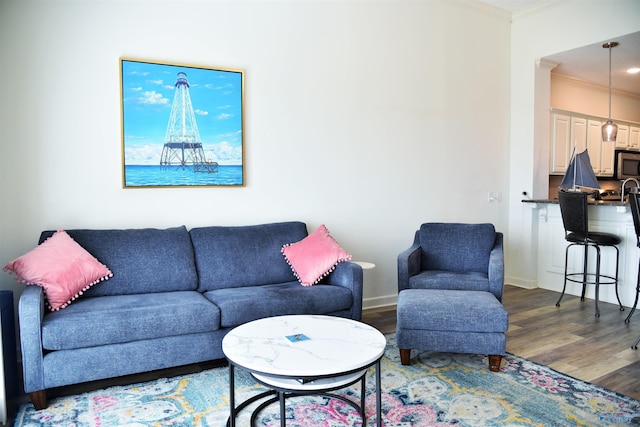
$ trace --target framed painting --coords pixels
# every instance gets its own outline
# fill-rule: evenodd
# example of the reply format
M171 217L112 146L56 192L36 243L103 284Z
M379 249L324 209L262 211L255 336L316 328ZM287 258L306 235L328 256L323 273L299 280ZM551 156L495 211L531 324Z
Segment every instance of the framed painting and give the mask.
M123 188L175 187L245 187L243 128L244 72L237 70L145 61L136 59L120 58L122 133Z

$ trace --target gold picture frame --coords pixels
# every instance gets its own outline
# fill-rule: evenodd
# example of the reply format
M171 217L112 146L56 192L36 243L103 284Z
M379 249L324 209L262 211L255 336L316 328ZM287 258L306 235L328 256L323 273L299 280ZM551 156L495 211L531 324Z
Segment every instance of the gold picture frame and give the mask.
M244 71L237 70L126 58L120 58L122 137L122 170L123 188L210 187L245 187L244 141Z

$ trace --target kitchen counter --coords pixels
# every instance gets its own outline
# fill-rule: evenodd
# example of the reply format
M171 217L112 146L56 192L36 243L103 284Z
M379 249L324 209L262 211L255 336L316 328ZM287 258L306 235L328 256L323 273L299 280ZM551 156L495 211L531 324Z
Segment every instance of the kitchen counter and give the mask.
M628 204L627 200L621 202L619 198L615 199L608 199L601 200L589 199L588 202L589 205L604 206L627 206ZM556 199L523 199L522 201L523 203L546 204L559 204L557 197Z

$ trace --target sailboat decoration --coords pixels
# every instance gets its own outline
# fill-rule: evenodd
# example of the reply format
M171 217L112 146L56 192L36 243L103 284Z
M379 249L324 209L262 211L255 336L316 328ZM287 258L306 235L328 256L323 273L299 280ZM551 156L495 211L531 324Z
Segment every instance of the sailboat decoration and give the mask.
M573 152L572 159L562 180L559 187L567 191L582 191L582 189L591 190L598 190L601 188L593 171L587 149L577 155L575 152L575 146Z

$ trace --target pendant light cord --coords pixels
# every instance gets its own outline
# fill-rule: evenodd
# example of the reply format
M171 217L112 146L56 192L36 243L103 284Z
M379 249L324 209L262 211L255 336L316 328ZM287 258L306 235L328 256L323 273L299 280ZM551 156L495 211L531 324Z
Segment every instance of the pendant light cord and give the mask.
M609 53L609 121L611 121L611 103L612 94L611 81L612 81L611 77L611 73L612 65L611 66L612 60L612 45L610 42L608 47Z

